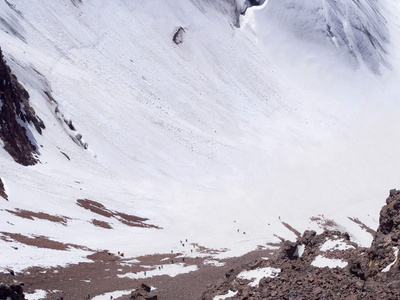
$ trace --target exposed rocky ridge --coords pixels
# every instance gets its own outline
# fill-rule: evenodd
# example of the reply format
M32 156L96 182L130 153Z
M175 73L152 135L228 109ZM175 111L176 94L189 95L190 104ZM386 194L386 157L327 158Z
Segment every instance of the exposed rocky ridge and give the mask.
M15 300L24 300L25 298L24 294L23 293L23 289L21 285L13 285L7 286L3 284L0 284L0 299Z
M35 164L38 160L38 150L34 143L30 138L32 134L26 126L28 124L33 124L38 133L42 134L42 129L46 128L40 118L36 116L34 109L29 105L29 94L18 81L16 76L11 73L11 69L5 62L0 47L0 138L4 144L4 148L13 158L18 163L26 166Z
M8 195L6 194L4 185L0 177L0 197L2 197L6 200L8 200Z
M237 274L242 270L232 270L206 291L201 299L213 299L215 295L224 295L230 290L236 292L235 296L225 299L400 299L400 292L398 288L400 281L400 263L394 252L399 249L400 215L400 191L392 190L386 201L386 205L381 209L379 226L370 248L359 247L351 242L348 234L337 231L328 230L319 235L312 231L307 231L295 242L285 241L272 259L254 261L244 266L244 270L250 270L267 267L280 268L281 272L275 277L264 277L255 288L248 285L249 281L238 278ZM331 259L338 259L347 263L347 267L341 268L316 267L311 264L319 254ZM327 240L340 241L348 246L344 249L340 247L322 251L321 247ZM299 245L304 245L304 252L299 258L297 250Z
M151 287L147 285L142 283L140 287L136 290L131 293L130 299L137 300L158 300L158 297L156 293L152 291L151 292Z

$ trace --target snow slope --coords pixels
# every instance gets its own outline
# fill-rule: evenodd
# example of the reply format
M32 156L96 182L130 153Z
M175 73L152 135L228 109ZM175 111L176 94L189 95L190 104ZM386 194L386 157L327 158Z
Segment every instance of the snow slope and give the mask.
M341 10L335 16L331 13L337 8L329 0L329 16L335 25L331 30L340 40L333 56L325 35L314 35L313 29L323 27L319 17L316 27L309 23L281 25L283 20L291 19L290 1L267 1L261 6L248 9L240 28L236 28L231 14L215 8L214 1L145 0L86 1L0 1L0 45L13 71L30 94L33 108L46 125L43 135L34 135L40 149L40 163L31 167L18 166L4 150L0 150L1 176L10 199L1 203L2 232L44 236L59 242L82 245L91 249L42 250L15 242L10 243L0 239L0 267L20 270L32 265L48 266L83 261L88 253L97 249L124 252L127 257L156 252L185 251L178 241L188 238L189 242L220 250L216 258L242 254L270 241L279 241L273 234L292 240L296 236L280 222L279 217L300 231L310 228L322 230L308 218L322 213L352 235L357 242L368 245L373 238L346 217L356 217L372 228L377 227L378 213L389 189L397 186L399 163L396 146L400 136L397 116L398 72L397 58L399 5L395 2L360 1L362 10L356 10L352 1L337 1L365 21L369 32L376 32L382 49L376 52L368 50L350 53L351 44L362 48L357 39L346 42L339 25L355 19ZM95 214L77 205L76 200L85 198L99 202L109 209L146 218L163 229L129 227L115 219ZM39 219L23 219L8 212L16 208L68 217L66 225ZM312 1L295 1L301 7L299 17L309 16L315 7ZM176 45L171 39L179 27L184 28L183 43ZM98 228L90 222L94 219L109 223L113 229ZM70 137L79 135L88 148L79 147ZM76 131L70 130L60 118L72 121ZM51 103L45 93L50 91L57 104ZM377 7L386 21L371 12ZM303 33L293 35L293 25ZM353 24L345 34L355 32ZM267 18L271 14L280 18L276 20Z

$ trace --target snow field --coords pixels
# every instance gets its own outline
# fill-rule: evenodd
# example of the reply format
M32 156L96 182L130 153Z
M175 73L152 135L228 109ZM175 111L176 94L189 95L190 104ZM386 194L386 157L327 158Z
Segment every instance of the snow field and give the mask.
M56 241L83 245L93 250L123 251L126 257L155 253L184 251L178 241L184 237L193 243L215 250L214 259L241 255L269 242L279 241L274 234L290 240L296 238L279 220L285 221L301 232L307 229L323 230L309 217L323 214L336 223L361 245L369 245L372 237L346 217L357 217L373 229L377 227L378 213L389 190L397 186L400 163L395 146L400 137L397 112L398 78L397 49L399 45L396 13L400 8L394 1L387 1L384 12L391 39L387 56L393 69L382 68L381 78L369 73L362 63L357 71L350 68L323 46L303 42L264 18L273 1L267 1L263 6L249 10L240 29L232 28L230 18L210 9L200 10L190 1L116 1L109 3L88 0L78 6L46 0L42 6L25 0L17 0L14 7L22 13L23 19L4 2L0 3L0 16L14 25L20 34L12 34L0 29L1 45L9 64L31 96L32 105L47 126L42 136L33 131L40 153L41 164L28 168L16 165L9 155L0 150L2 168L0 174L7 187L9 201L3 203L0 211L3 232L46 236ZM87 251L43 249L0 240L0 255L9 259L0 261L0 268L12 267L19 271L33 265L47 266L86 261ZM128 227L115 220L88 211L76 205L77 198L94 200L113 210L148 218L148 223L160 226L163 230ZM39 219L32 220L22 219L5 211L17 208L69 217L66 226ZM49 103L43 92L51 90L60 111L78 130L72 133L54 115L54 104ZM172 36L178 25L186 29L182 45L172 43ZM87 151L75 144L68 135L80 133L89 146ZM90 222L94 219L109 223L114 229L98 228ZM310 46L315 48L314 56L309 55Z

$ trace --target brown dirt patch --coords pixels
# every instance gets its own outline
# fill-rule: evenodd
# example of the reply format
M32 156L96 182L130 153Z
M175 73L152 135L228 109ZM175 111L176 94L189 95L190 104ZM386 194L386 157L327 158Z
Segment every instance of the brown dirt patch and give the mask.
M22 244L33 246L41 248L45 248L57 250L68 250L68 248L73 247L79 249L83 249L87 250L88 249L86 247L72 244L67 244L51 240L48 238L44 236L35 236L31 237L20 234L10 233L4 232L0 232L0 234L1 234L6 237L6 239L2 238L4 240L10 241L10 239L14 240Z
M12 210L5 210L8 212L22 218L33 220L36 218L44 220L47 220L55 223L59 223L65 226L67 225L67 220L70 218L63 216L56 216L41 212L34 212L26 210L20 209L15 209L14 211Z
M86 199L78 199L77 202L78 205L92 212L108 218L114 218L124 224L128 226L137 227L150 228L163 229L155 225L144 223L142 223L148 220L148 219L120 212L107 209L104 205L98 202L92 200ZM98 225L94 224L97 226L102 226Z
M295 229L290 225L287 223L282 221L281 223L292 232L299 238L301 237L301 233Z
M98 227L101 227L107 229L112 229L111 225L109 225L109 223L95 219L93 219L92 221L92 225L93 224Z
M105 217L111 218L113 215L113 213L107 209L106 210L105 206L98 202L87 199L78 199L77 201L78 205L94 213L101 215Z
M170 260L162 260L179 255L162 254L148 255L135 258L141 263L132 263L130 259L125 259L105 251L99 252L88 256L94 263L81 263L64 267L45 269L37 267L29 269L14 276L0 273L0 281L10 285L16 280L24 283L24 292L32 293L37 289L48 290L46 300L57 299L62 296L66 299L87 299L88 293L92 297L105 293L120 290L133 290L142 283L155 287L160 299L183 300L199 299L203 291L207 290L207 285L215 283L219 278L224 277L229 270L236 267L240 267L252 260L272 256L271 250L264 250L249 253L243 256L224 260L225 265L219 267L203 264L204 258L185 258L185 265L196 265L200 268L196 271L171 277L166 275L150 277L138 280L118 276L118 274L124 274L132 272L142 272L150 269L142 267L142 265L155 266L170 264ZM131 297L128 295L113 299L127 300Z
M326 218L322 215L317 215L319 216L314 217L316 216L309 217L312 222L316 222L319 226L325 230L333 230L337 228L338 226L336 222L334 220Z

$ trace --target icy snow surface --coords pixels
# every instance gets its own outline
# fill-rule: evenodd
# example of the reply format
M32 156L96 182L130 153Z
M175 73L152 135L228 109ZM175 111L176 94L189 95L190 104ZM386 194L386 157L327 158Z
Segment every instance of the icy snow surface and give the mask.
M342 268L346 267L348 263L344 261L337 259L333 259L327 258L319 254L311 264L312 265L316 267L324 268L325 267L333 268L338 267Z
M383 272L388 272L393 265L394 265L397 260L399 251L400 250L395 248L393 249L395 253L395 257L394 261L387 266L381 271Z
M38 300L46 298L47 292L43 290L35 290L35 293L30 294L24 293L25 297L26 300Z
M239 291L234 292L230 290L229 291L227 294L223 295L221 295L215 296L213 300L223 300L227 298L235 296L238 292Z
M111 295L112 296L114 300L115 299L122 296L126 295L130 295L132 291L131 290L127 290L123 291L116 291L102 294L94 297L90 299L95 300L110 300Z
M297 257L301 257L303 254L305 250L305 245L301 244L302 245L297 245L296 249L293 255L293 256Z
M261 268L247 271L243 271L236 276L241 279L246 279L251 281L250 286L256 286L258 285L260 280L265 277L275 277L282 271L279 269L268 267L264 268Z
M321 251L336 250L345 250L354 248L354 246L347 244L343 239L333 240L328 239L321 247L320 249Z
M15 0L12 7L0 1L0 45L10 66L30 95L32 106L47 127L41 135L32 130L40 152L40 163L31 167L18 166L4 150L0 150L0 177L6 182L9 201L1 201L0 218L3 232L17 233L31 237L44 236L57 242L86 246L87 250L72 248L62 251L20 244L0 234L0 253L0 268L11 267L17 271L36 265L47 267L87 261L86 255L99 250L121 251L129 258L146 254L183 251L183 255L191 255L189 247L182 248L178 242L183 239L207 248L215 259L240 255L271 242L280 242L273 234L288 239L294 234L284 227L278 217L300 232L306 229L322 230L310 217L322 213L349 233L356 242L368 247L373 237L346 217L357 217L371 228L377 228L379 211L389 190L398 185L400 126L399 113L399 2L392 0L383 2L360 1L360 11L350 2L321 1L327 7L322 12L313 1L266 1L262 6L249 9L239 29L235 27L230 16L201 1L158 0L144 1L84 1L75 5L70 1L41 1ZM115 218L96 214L77 205L77 199L89 199L100 203L110 210L150 219L144 223L155 225L163 229L130 227ZM343 40L355 32L353 21L360 22L380 42L375 53L365 36L356 37L341 48L326 40L326 31L314 36L314 30L323 29L326 15L334 35ZM16 208L66 217L65 225L38 218L24 219L9 212ZM171 38L178 27L184 27L183 44L175 45ZM79 146L69 137L79 135L88 143L88 149ZM319 9L316 28L309 19L315 9ZM112 229L95 226L93 220L107 222ZM347 20L352 24L341 36L340 28ZM300 21L299 32L293 33L291 22ZM75 132L60 118L61 114L75 126ZM344 15L340 3L348 11L360 18ZM51 103L44 92L50 92L57 103ZM267 16L278 12L276 23ZM349 56L352 45L359 49ZM196 249L196 256L208 254Z
M178 275L195 271L198 269L197 266L193 265L186 266L183 264L176 263L174 264L163 265L163 267L160 271L158 268L152 270L146 271L146 275L144 271L143 271L136 273L117 274L119 278L126 277L133 279L138 279L156 276L167 275L171 277L174 277Z

